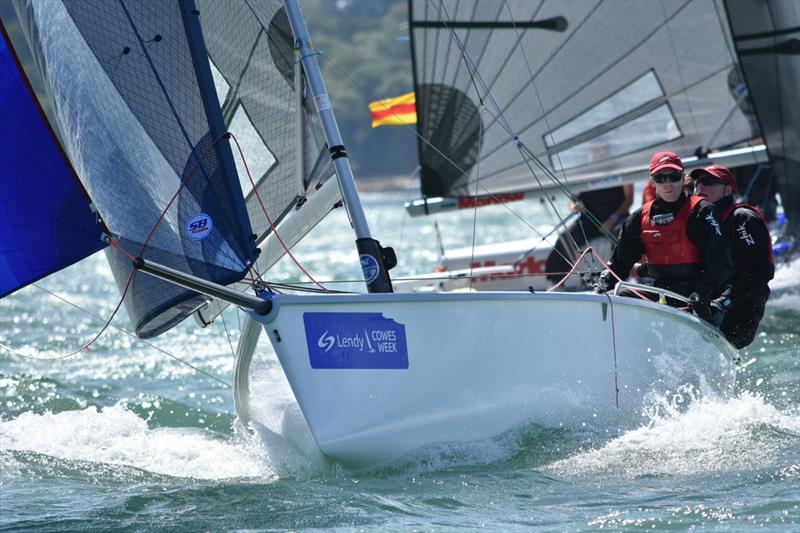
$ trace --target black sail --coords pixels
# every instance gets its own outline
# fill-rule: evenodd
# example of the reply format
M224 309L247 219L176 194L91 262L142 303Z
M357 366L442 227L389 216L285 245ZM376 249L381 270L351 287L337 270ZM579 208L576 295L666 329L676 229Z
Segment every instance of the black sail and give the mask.
M726 0L725 5L744 77L754 105L754 111L766 144L770 161L788 220L790 234L800 233L800 108L797 104L797 98L800 91L800 3L780 0L756 0L747 2Z

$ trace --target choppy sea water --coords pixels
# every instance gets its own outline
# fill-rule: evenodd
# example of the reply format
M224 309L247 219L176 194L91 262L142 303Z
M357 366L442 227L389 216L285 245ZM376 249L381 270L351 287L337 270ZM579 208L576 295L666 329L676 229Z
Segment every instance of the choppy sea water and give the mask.
M264 396L253 399L258 421L255 435L239 429L229 385L241 318L231 309L209 329L198 329L191 320L147 344L124 332L131 327L123 313L89 350L56 360L52 357L73 352L100 330L107 318L119 299L102 253L0 301L0 344L0 364L0 530L61 531L112 530L216 531L235 530L407 530L440 531L473 528L507 531L680 530L699 528L730 531L800 530L800 299L789 293L769 305L757 339L743 354L750 363L739 373L736 395L726 399L698 399L687 407L666 396L648 424L616 437L529 425L482 442L443 445L426 449L375 471L350 472L318 453L271 348L262 339L254 377L263 383ZM439 254L431 219L407 220L401 208L405 195L366 195L365 206L375 236L398 250L400 275L428 271ZM500 207L438 218L445 248L472 243L472 219L478 217L477 242L526 237L552 222L536 204L510 204L516 215ZM296 249L301 262L320 280L359 279L357 260L345 215L339 209ZM273 280L300 280L296 267L286 260L275 270Z

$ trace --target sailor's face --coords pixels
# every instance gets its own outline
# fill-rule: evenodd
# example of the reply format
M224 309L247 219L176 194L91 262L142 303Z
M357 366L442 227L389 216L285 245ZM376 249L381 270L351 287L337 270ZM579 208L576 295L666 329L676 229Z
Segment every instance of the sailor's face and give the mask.
M683 176L682 172L670 169L664 169L655 173L652 177L654 183L657 196L668 202L675 202L679 198L683 191Z
M694 189L694 195L703 197L712 203L716 202L728 194L730 194L730 187L723 182L717 180L711 176L704 176L699 179L695 180Z

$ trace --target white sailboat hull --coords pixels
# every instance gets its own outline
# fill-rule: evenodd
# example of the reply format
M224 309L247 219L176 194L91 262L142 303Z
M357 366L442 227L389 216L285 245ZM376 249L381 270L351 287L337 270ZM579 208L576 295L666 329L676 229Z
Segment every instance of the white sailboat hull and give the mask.
M263 323L313 435L323 453L350 466L376 465L432 443L486 439L528 421L549 426L579 427L587 425L618 431L641 424L648 395L660 396L688 384L706 393L729 394L734 384L736 352L720 335L693 316L655 303L589 294L434 293L315 296L275 296L273 312L256 320ZM368 343L354 340L358 337L372 337Z

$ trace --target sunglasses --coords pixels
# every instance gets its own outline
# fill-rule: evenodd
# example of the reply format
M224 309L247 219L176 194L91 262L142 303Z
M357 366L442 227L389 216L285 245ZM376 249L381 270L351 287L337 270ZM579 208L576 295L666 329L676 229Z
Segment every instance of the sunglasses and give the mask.
M652 175L652 178L655 183L660 184L670 182L672 183L682 181L683 177L683 172L674 172L669 174L656 174Z
M694 184L697 185L709 186L718 185L724 185L724 182L711 176L704 176L694 180Z

